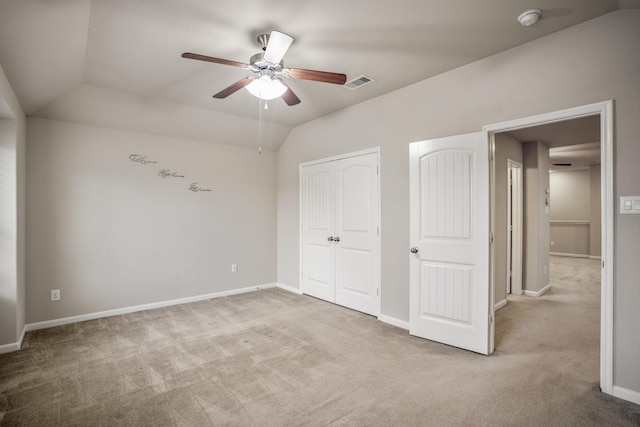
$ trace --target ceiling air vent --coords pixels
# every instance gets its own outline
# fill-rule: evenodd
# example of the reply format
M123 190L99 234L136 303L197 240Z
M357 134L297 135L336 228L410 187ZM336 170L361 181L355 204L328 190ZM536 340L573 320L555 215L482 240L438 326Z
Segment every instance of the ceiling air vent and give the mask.
M345 84L344 86L349 89L354 90L375 82L375 80L365 75L362 75L346 83Z

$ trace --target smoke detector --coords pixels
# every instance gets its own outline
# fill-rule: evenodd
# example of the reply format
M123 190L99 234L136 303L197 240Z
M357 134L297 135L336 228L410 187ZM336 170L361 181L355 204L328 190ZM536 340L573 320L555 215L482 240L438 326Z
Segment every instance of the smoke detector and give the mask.
M526 11L519 15L518 20L523 26L530 26L536 23L541 16L541 9L531 9Z

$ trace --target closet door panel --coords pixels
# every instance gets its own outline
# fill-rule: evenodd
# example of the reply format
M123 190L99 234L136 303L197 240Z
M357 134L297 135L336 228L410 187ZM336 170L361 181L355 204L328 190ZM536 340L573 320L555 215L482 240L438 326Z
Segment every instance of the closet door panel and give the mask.
M342 160L337 166L336 177L336 233L340 240L335 242L336 260L336 303L356 310L375 315L379 315L379 279L376 261L379 257L378 218L378 158L377 152Z
M302 290L306 294L332 302L335 300L335 249L331 239L335 230L335 185L332 164L319 164L302 168L302 210Z

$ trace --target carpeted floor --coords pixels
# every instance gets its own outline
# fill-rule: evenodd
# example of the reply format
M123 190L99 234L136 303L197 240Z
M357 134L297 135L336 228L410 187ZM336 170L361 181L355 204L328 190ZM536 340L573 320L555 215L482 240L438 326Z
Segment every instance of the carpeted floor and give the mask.
M409 336L406 331L387 325L372 317L305 296L274 289L29 332L23 350L0 356L0 424L4 426L102 426L197 426L222 425L273 426L309 425L314 426L445 426L449 425L492 426L625 426L640 425L640 407L599 393L599 261L555 257L551 266L552 290L541 298L514 297L496 314L496 354L487 357Z

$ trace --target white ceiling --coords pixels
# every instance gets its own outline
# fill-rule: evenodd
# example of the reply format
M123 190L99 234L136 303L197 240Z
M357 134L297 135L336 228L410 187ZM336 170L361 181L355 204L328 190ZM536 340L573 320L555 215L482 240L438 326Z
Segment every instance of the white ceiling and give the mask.
M184 59L179 56L188 51L246 63L260 48L255 41L256 35L275 29L290 34L295 40L284 58L285 66L345 73L351 79L366 73L377 82L354 91L339 86L300 80L287 81L303 103L289 108L280 99L269 102L269 110L262 112L264 148L277 150L292 127L577 24L619 8L640 6L640 1L626 0L480 0L330 0L318 1L296 0L226 0L0 0L0 62L27 115L239 145L255 145L260 111L258 100L242 89L224 100L212 99L212 95L250 73L239 68ZM542 9L542 19L533 27L523 27L515 20L521 12L534 7Z

